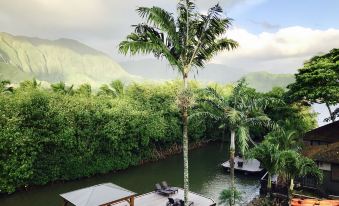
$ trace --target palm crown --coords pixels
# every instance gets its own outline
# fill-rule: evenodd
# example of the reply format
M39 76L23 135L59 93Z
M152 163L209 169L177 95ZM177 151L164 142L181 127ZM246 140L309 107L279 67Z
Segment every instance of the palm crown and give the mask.
M177 8L177 19L172 13L168 12L161 8L157 7L139 7L137 10L138 14L147 21L134 26L134 32L127 36L126 40L121 42L119 46L119 51L125 54L129 53L134 55L138 53L147 54L152 54L158 58L165 57L172 66L178 69L181 74L186 77L192 68L203 67L206 63L209 60L219 52L223 50L229 50L237 47L238 43L233 40L223 37L231 24L231 19L223 16L223 11L219 4L209 9L207 15L196 12L196 5L191 1L187 1L180 0Z

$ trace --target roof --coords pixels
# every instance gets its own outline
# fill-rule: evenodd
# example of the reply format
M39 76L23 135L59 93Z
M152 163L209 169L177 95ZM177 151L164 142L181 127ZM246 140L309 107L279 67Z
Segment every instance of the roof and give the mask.
M291 200L291 204L292 206L307 205L313 206L314 205L324 205L335 206L339 205L339 200L325 200L309 199L304 199L294 198Z
M102 184L96 185L89 187L77 190L62 194L60 194L60 196L69 202L77 206L96 206L101 205L131 197L136 195L136 193L132 192L114 184L110 183L104 183Z
M339 142L338 142L327 145L311 146L304 148L304 149L302 153L306 156L313 159L314 160L331 163L334 163L339 164Z
M305 140L319 140L331 143L338 142L339 140L339 121L337 121L317 128L306 133L303 138Z

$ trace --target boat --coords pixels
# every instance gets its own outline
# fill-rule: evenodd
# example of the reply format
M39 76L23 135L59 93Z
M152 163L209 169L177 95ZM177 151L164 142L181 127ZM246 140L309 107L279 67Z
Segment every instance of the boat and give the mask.
M245 174L259 174L263 173L264 169L261 167L260 162L256 159L245 159L239 156L236 156L234 160L235 162L234 167L235 171L243 172ZM230 170L230 162L229 160L225 162L220 165L228 171Z

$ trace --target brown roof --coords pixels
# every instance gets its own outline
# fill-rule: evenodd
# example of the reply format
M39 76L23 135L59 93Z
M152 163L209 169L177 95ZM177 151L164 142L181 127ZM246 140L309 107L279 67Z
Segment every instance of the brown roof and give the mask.
M311 146L305 147L302 153L306 156L313 159L314 160L331 163L334 163L339 164L339 142L338 142L327 145Z
M339 141L339 121L337 121L332 123L331 123L321 127L319 127L306 133L303 138L305 140L317 140L324 141L330 143L334 143Z

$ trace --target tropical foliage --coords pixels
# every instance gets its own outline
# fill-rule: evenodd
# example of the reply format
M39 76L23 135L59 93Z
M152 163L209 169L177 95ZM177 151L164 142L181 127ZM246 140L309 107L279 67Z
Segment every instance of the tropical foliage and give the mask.
M17 188L33 185L40 185L59 180L69 180L122 169L161 157L160 153L182 144L182 128L181 115L176 103L178 93L180 93L182 86L180 81L175 81L159 84L152 84L146 83L140 84L134 83L123 86L123 95L103 95L100 91L94 92L89 85L83 85L72 89L72 93L57 92L50 88L42 88L39 82L35 80L22 82L19 87L14 87L12 92L0 93L0 160L0 192L12 192ZM209 140L225 139L222 134L230 134L229 128L219 128L220 124L205 117L189 120L189 131L191 143ZM214 88L227 99L231 99L232 86L213 84ZM203 88L198 82L190 81L191 89L195 96L201 97L199 91ZM251 128L249 136L255 136L258 132L266 135L267 131ZM304 119L310 118L306 112L297 113L300 117L300 125ZM268 116L274 116L276 110L269 110ZM286 115L286 119L295 117ZM259 92L254 95L264 95ZM66 89L71 86L65 85Z
M339 103L339 49L333 49L328 53L324 55L312 57L310 60L305 63L303 68L299 69L299 72L295 75L296 79L296 82L288 86L290 90L288 95L291 100L296 101L305 101L308 103L314 103L325 104L329 111L330 117L325 120L330 121L335 121L337 115L333 113L330 106L335 105Z
M157 58L165 58L172 67L182 76L183 82L183 89L181 93L178 97L179 101L178 104L182 114L183 130L183 145L184 167L184 197L185 205L188 205L189 180L188 165L188 110L192 103L192 94L189 89L188 80L189 73L194 69L203 68L205 64L221 51L235 49L239 44L231 39L225 37L226 32L231 25L231 19L226 17L223 13L222 7L218 4L208 9L207 14L200 13L196 8L195 2L190 0L179 0L177 7L177 16L159 7L139 7L137 10L138 14L146 21L136 25L134 32L127 36L126 40L121 42L119 46L119 51L125 54L129 53L133 55L140 53L143 54L152 54Z

